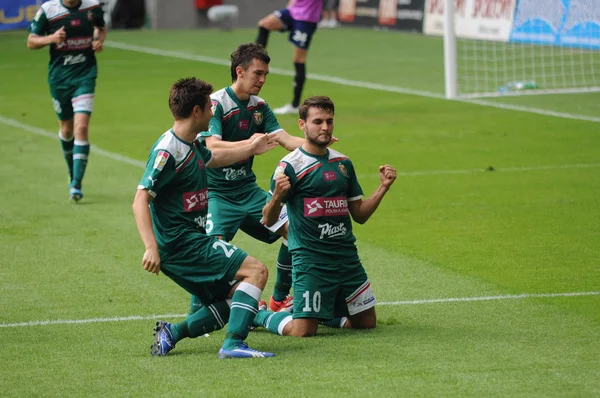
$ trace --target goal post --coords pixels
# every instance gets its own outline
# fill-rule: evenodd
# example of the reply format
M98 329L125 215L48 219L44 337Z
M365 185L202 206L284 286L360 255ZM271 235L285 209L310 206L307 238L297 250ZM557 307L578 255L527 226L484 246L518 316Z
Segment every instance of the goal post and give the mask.
M509 95L592 92L600 91L600 0L427 0L425 7L424 33L444 36L445 92L447 98L487 97Z

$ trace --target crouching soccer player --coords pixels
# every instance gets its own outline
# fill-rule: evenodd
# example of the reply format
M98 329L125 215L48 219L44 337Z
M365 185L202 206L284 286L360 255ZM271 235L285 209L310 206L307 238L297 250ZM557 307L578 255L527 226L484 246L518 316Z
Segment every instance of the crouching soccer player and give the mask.
M203 307L178 324L158 321L155 328L155 340L151 348L151 355L163 356L173 349L178 341L187 337L195 337L223 328L227 322L228 327L223 345L219 352L219 358L240 358L269 357L275 354L250 349L244 342L257 312L258 301L267 280L268 272L265 265L235 246L205 233L208 205L206 168L221 167L265 152L275 147L276 143L268 134L258 137L246 146L229 149L208 150L196 140L197 132L206 130L212 116L210 96L212 85L194 78L180 79L171 87L169 105L175 120L173 127L161 136L151 150L145 172L136 192L133 209L138 229L146 248L142 262L144 269L157 274L161 271L188 292L201 299Z
M266 226L276 221L283 202L287 204L289 223L288 230L289 248L292 255L294 299L293 314L260 310L253 325L265 327L277 334L303 337L314 336L320 322L330 326L363 329L376 327L375 296L364 268L359 259L352 228L352 220L364 224L375 211L396 178L396 170L389 165L379 166L380 185L371 196L363 200L363 192L358 182L353 164L348 157L328 147L333 133L334 103L327 97L312 97L305 100L300 109L299 127L304 132L305 142L301 147L284 157L277 166L271 182L270 199L262 210ZM341 309L348 315L348 321L344 324L339 320L331 321ZM345 307L339 308L340 300Z

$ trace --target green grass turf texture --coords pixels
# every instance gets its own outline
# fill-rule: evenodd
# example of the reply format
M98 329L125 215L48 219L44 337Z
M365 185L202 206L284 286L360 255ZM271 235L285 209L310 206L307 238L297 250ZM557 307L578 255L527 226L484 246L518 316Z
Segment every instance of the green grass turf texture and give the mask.
M222 361L216 358L224 333L182 342L165 358L150 357L152 315L186 313L189 296L166 277L147 274L140 265L143 250L130 207L143 168L92 152L84 185L85 198L79 206L67 202L66 168L57 141L5 123L8 119L55 134L58 129L46 82L47 50L30 51L25 48L26 32L0 33L2 89L0 95L2 146L0 229L0 335L2 342L0 391L8 396L169 395L218 396L598 396L600 392L600 296L545 297L463 302L391 303L401 301L526 294L594 292L600 291L600 124L309 80L304 95L329 95L336 102L336 149L352 158L367 195L378 185L377 166L387 162L402 173L370 222L355 228L360 254L378 297L378 329L360 332L321 328L317 337L309 339L283 338L259 329L248 337L251 346L278 354L271 360ZM91 142L104 150L144 163L151 145L173 123L167 104L169 87L179 77L198 76L220 88L230 83L228 67L109 48L99 55L100 72L90 133ZM442 40L415 35L345 29L318 32L309 56L308 71L312 73L442 93ZM254 40L255 30L229 31L110 32L109 40L226 60L238 43ZM501 99L525 106L598 117L600 113L598 94ZM264 245L240 233L233 242L267 264L272 276L263 297L271 294L278 245ZM261 94L274 108L290 100L291 77L271 74ZM273 68L291 69L291 48L284 36L273 35L269 45ZM255 171L263 188L285 150L279 148L256 159ZM50 320L82 320L137 316L148 319L105 322L5 327L9 324ZM295 116L278 118L289 133L299 134Z

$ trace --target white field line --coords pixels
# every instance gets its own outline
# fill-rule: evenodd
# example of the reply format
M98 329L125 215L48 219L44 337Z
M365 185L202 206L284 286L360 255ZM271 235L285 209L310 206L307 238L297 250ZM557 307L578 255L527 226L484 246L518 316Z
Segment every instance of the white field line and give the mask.
M531 171L561 169L572 169L595 168L600 167L600 163L591 163L589 164L575 164L553 165L542 166L495 168L495 172L510 172ZM13 119L7 118L0 115L0 123L25 131L48 138L58 140L58 132L54 133L43 129L25 124ZM417 171L398 172L398 176L414 176L468 174L488 172L484 169L471 169L469 170L439 170ZM91 149L92 153L100 155L116 161L126 163L141 168L145 168L146 162L130 158L119 154L104 150L92 144ZM359 178L368 178L377 177L377 173L372 175L359 175Z
M382 306L395 306L446 303L484 301L492 301L512 299L544 298L573 297L600 295L600 290L593 292L554 293L542 294L529 294L507 295L476 297L448 298L414 300L385 302L381 302L376 305ZM100 318L65 320L56 320L34 321L11 323L0 323L0 328L8 328L38 326L82 324L132 321L181 318L188 314L162 314L164 315L130 316L122 317Z
M308 78L314 80L354 87L363 88L381 91L413 95L431 98L442 99L446 98L443 94L420 90L416 90L382 84L347 79L331 76L308 73ZM177 51L172 51L149 47L135 45L119 42L109 40L104 43L104 46L125 50L149 54L159 56L175 58L224 66L230 66L230 62L226 60L210 57L203 56ZM584 115L559 112L536 108L514 105L499 103L492 101L477 99L458 99L457 101L469 103L483 106L516 111L532 113L541 115L600 123L600 117L596 117ZM270 72L278 75L293 76L294 72L287 70L276 68L270 68Z

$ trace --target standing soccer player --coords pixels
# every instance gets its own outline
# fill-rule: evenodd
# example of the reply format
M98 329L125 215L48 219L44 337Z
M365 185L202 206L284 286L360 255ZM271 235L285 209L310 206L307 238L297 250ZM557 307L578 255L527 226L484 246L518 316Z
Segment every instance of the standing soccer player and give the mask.
M337 311L343 310L349 319L344 327L359 329L376 328L375 298L370 282L359 258L352 229L352 220L361 224L365 223L375 211L396 178L396 170L389 165L379 166L380 185L371 196L363 200L363 192L358 182L353 164L349 158L338 152L328 148L334 128L334 103L327 97L312 97L305 100L300 109L299 125L306 137L304 145L283 158L275 170L269 192L272 196L263 211L266 226L276 222L281 204L287 203L289 218L289 245L293 260L294 307L292 315L261 310L255 319L255 326L265 326L274 333L302 337L314 336L319 323L341 315Z
M198 131L206 130L212 115L210 95L213 86L195 78L180 79L171 87L169 105L175 121L173 127L163 134L152 147L144 174L134 198L133 209L138 229L146 248L142 262L145 270L158 274L160 270L181 287L201 300L203 307L178 324L158 321L155 328L155 341L151 348L151 355L164 356L183 338L199 336L222 328L229 323L224 342L219 354L219 358L239 358L268 357L274 354L252 350L244 342L257 311L258 301L267 280L268 271L264 264L233 245L205 234L207 220L208 192L206 168L221 167L264 152L277 146L270 136L264 135L241 147L209 151L196 140Z
M270 58L262 46L252 43L240 45L231 55L231 69L232 85L211 94L213 114L208 131L199 133L209 150L215 150L225 148L242 148L266 133L289 151L296 149L304 142L303 138L292 136L282 129L266 101L258 96L266 80L269 69ZM287 238L287 215L284 208L278 221L268 229L262 223L262 209L267 199L267 193L256 184L256 177L252 169L253 157L248 157L241 161L225 167L208 170L209 196L209 210L206 233L230 242L240 229L254 238L267 243L273 243L281 237ZM292 297L288 296L291 288L291 258L285 240L281 245L277 261L277 274L273 294L270 299L270 309L275 310L290 310L292 303ZM191 312L198 308L198 298L191 297Z
M59 135L63 153L68 166L69 178L69 198L77 203L83 197L82 184L90 152L89 135L89 123L93 107L97 70L97 64L95 53L102 51L106 33L102 10L97 0L51 0L42 4L29 28L30 33L27 40L27 48L38 49L50 45L49 75L48 79L54 109L58 116L60 128Z
M306 62L308 51L313 35L317 28L317 24L320 19L323 6L323 0L290 0L286 8L275 11L271 14L260 20L258 24L259 28L258 36L256 42L266 48L270 32L275 30L282 32L290 31L288 40L294 45L292 59L295 70L295 75L293 83L293 97L292 102L273 110L274 114L297 114L306 78Z

